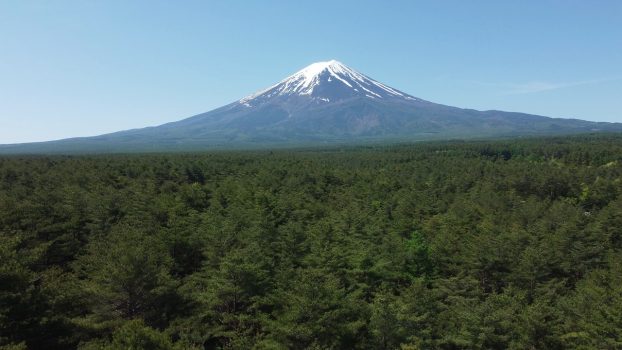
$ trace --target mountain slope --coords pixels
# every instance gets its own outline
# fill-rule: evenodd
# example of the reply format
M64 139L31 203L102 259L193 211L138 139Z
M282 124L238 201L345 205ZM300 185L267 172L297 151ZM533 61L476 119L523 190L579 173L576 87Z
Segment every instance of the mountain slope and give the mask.
M1 146L0 152L77 151L93 151L156 150L215 147L285 145L297 143L338 142L358 142L370 140L408 140L560 134L606 131L622 131L622 124L591 122L573 119L558 119L526 114L495 111L479 111L442 105L420 99L383 84L334 60L312 64L272 86L220 108L179 121L153 127L124 131L95 137L70 139L43 143Z

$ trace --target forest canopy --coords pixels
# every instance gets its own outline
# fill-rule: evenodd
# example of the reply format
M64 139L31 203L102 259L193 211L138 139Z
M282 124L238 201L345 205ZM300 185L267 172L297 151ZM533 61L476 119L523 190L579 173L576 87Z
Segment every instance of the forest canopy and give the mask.
M0 156L0 349L563 349L622 348L622 135L588 135L567 137L284 150L161 154L58 156Z

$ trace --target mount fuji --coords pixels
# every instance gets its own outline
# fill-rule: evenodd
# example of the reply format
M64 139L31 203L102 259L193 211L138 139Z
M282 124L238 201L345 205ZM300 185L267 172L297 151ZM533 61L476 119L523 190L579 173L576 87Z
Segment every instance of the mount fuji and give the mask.
M93 137L68 139L48 142L0 146L0 152L80 152L135 151L267 146L306 144L381 141L405 141L462 138L476 138L563 134L606 131L622 131L622 124L584 121L575 119L561 119L520 113L496 111L479 111L448 106L427 101L413 96L377 81L335 60L314 63L271 86L220 108L182 120L158 126L124 131Z

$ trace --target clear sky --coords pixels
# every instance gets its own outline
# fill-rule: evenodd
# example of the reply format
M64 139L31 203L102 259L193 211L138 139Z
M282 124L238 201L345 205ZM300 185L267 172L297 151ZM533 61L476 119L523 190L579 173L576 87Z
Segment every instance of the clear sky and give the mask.
M174 121L219 107L270 85L313 62L334 59L384 83L423 99L459 107L516 111L552 116L622 122L622 0L425 1L318 1L238 1L76 0L0 0L0 143L25 142L94 135Z

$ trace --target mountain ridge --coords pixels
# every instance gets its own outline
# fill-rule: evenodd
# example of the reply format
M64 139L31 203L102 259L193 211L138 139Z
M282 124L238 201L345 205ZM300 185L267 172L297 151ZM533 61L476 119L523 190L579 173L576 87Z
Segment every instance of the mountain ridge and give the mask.
M70 152L91 149L95 151L167 150L173 148L194 147L199 148L232 147L247 145L260 147L282 144L341 142L364 142L370 140L421 140L459 138L478 138L569 134L607 131L622 132L622 124L546 117L516 112L507 112L492 110L480 111L449 106L427 101L398 90L365 75L336 60L331 60L312 64L268 87L219 108L180 120L152 127L128 130L96 136L35 143L0 146L0 153L43 152L47 149Z

